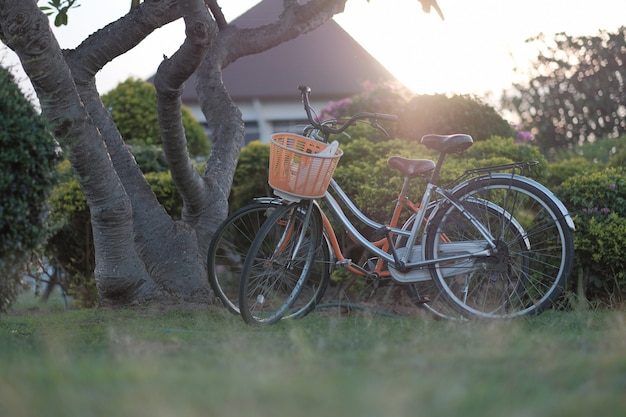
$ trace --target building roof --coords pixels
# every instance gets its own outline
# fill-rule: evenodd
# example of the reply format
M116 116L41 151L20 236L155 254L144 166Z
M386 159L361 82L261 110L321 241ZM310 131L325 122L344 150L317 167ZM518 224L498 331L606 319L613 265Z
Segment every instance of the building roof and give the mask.
M236 101L250 100L254 98L261 98L265 100L277 100L298 97L297 87L302 84L310 86L316 98L333 98L350 96L362 91L364 81L376 82L396 80L394 76L372 56L332 19L315 30L261 53L240 58L223 70L223 80L232 98ZM231 22L241 28L257 27L276 21L283 9L283 0L264 0ZM183 102L196 101L195 80L191 78L186 84Z

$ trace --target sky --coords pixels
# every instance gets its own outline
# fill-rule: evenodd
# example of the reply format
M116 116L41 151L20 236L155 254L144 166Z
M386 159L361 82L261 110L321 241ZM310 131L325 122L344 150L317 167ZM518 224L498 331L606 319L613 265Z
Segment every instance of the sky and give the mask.
M563 32L574 35L594 35L601 29L613 31L626 23L626 0L437 0L446 18L443 22L433 10L429 15L422 12L420 3L415 0L348 0L344 13L335 17L336 21L398 79L416 93L425 94L441 93L474 94L480 97L496 95L516 81L514 68L527 66L534 53L525 40L542 32L547 35ZM158 30L135 49L109 63L96 77L99 92L105 93L129 77L147 78L154 74L164 54L170 57L181 44L184 34L183 22L176 22ZM130 0L108 0L105 7L94 0L80 0L81 6L70 11L68 27L53 28L62 48L74 48L90 34L128 12ZM228 20L233 20L260 0L221 0L220 4ZM9 55L5 62L17 59Z

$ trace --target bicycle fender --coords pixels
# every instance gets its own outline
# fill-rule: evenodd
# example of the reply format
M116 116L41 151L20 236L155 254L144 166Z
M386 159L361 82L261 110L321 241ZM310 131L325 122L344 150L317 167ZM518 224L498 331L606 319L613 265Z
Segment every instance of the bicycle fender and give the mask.
M469 179L458 185L450 191L453 194L460 192L471 184L492 179L510 179L512 178L538 190L546 195L557 207L566 222L568 227L573 231L575 231L575 225L569 212L565 206L555 194L543 185L534 180L524 176L507 174L505 173L493 173Z
M265 204L281 204L281 199L274 197L258 197L253 199L254 202Z

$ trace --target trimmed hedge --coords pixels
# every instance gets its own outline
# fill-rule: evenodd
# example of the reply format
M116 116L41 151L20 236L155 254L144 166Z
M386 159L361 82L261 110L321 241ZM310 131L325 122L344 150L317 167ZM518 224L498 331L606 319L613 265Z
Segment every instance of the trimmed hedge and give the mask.
M55 181L55 170L58 159L57 144L46 128L43 118L36 112L31 104L22 94L8 70L0 67L0 171L0 193L2 197L0 205L0 312L6 311L16 298L23 272L30 253L39 246L46 235L47 197Z
M622 302L626 291L626 258L623 253L626 243L626 171L622 168L608 168L602 171L570 176L558 189L558 194L571 212L576 225L575 240L575 269L578 273L572 281L572 291L578 286L578 293L582 290L587 300L601 301L612 306Z

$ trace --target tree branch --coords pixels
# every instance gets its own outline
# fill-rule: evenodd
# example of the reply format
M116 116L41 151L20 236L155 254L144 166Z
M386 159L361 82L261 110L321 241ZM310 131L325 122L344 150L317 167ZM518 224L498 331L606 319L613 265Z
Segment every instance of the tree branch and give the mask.
M180 49L170 58L163 61L157 71L154 82L157 91L158 115L163 145L173 180L183 199L184 204L183 219L193 218L202 211L206 199L201 197L205 194L204 183L192 165L187 150L186 141L181 114L183 83L197 68L206 54L208 47L217 37L217 27L215 22L211 17L203 0L180 0L180 6L186 26L186 37Z
M209 8L220 30L224 29L227 25L227 22L220 6L218 5L217 0L205 0L205 2Z
M145 1L116 21L109 24L91 35L73 50L66 52L67 60L77 83L87 83L109 62L132 49L140 43L155 30L181 17L177 0Z
M313 30L324 24L336 14L343 12L347 0L312 0L302 5L295 1L284 1L285 7L275 23L252 29L239 29L234 26L230 26L220 34L219 41L220 63L223 68L241 57L262 52Z

